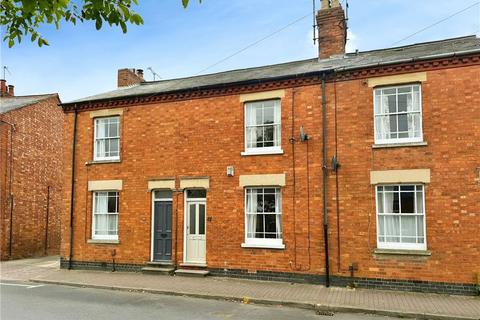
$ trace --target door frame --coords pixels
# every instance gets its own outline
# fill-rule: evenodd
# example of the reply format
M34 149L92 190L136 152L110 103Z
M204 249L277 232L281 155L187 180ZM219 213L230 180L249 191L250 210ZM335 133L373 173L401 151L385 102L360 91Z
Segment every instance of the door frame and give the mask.
M155 261L154 258L154 231L155 225L154 227L155 209L155 202L172 202L172 210L173 208L173 192L171 198L169 198L155 199L154 192L159 190L172 191L169 189L154 189L150 191L151 195L151 226L150 230L151 234L151 241L150 256L150 260L151 262ZM173 221L173 212L171 212L172 216L172 223ZM172 245L172 249L173 251L173 247Z
M183 260L182 258L184 264L199 265L206 265L206 255L207 253L205 248L205 264L192 262L187 261L187 220L188 208L187 204L190 202L203 202L205 205L205 247L207 241L207 213L208 215L207 206L207 198L193 198L187 198L187 190L199 189L199 188L190 188L184 190L184 207L183 218L184 222L183 231ZM201 190L207 191L206 189L200 188Z

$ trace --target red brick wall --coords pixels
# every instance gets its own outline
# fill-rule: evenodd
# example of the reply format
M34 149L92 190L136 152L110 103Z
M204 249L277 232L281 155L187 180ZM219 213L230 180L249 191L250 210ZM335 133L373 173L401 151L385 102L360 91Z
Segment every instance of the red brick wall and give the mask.
M8 173L10 153L4 154L10 147L9 138L2 146L2 167L0 171L2 182L2 194L5 198L2 208L2 250L1 255L2 259L27 257L43 255L45 251L45 244L47 205L47 187L50 186L49 214L47 242L47 254L58 254L60 243L60 215L62 204L61 200L63 177L63 160L62 156L63 140L63 113L58 105L59 101L57 97L51 97L36 104L12 111L3 115L4 119L16 125L13 135L13 183L12 187L14 196L13 219L12 256L9 258L10 208L9 202L6 198L9 186ZM6 164L7 169L3 169L3 159L9 160Z
M207 224L207 263L210 268L223 268L324 274L322 207L321 90L319 85L288 89L282 101L282 155L241 157L240 153L244 150L243 126L244 108L237 95L127 107L121 117L121 163L84 165L93 158L93 121L87 112L78 113L78 126L73 261L111 261L111 250L116 249L116 262L141 264L150 260L151 195L147 190L147 179L175 176L178 188L180 176L210 176L210 188L207 194L207 214L211 219ZM336 275L349 275L348 267L351 262L359 263L358 276L374 278L391 278L472 283L480 261L478 232L480 188L474 174L479 164L479 118L474 116L479 113L480 97L478 91L478 66L428 72L428 80L423 85L423 118L426 146L373 150L373 90L364 84L364 79L336 83L337 103L338 158L342 166L338 174L340 214L340 263L338 255L335 174L328 173L328 200L330 228L330 251L332 272ZM372 251L376 246L375 205L369 176L370 170L431 168L433 181L426 186L427 244L433 256L425 258L381 258L373 256ZM285 250L245 249L240 246L244 239L244 191L239 185L239 174L286 173L287 183L282 192L283 204L282 213ZM119 179L123 180L123 189L120 193L119 235L120 245L87 244L91 237L92 197L87 188L87 180ZM327 85L328 130L328 160L335 154L335 86L330 81ZM64 200L62 256L68 260L70 187L64 191ZM173 205L174 211L178 205L178 262L183 262L183 196L180 192ZM298 138L301 125L311 137L309 143L295 143L295 162L290 141L293 121L293 137ZM74 114L67 113L65 125L65 145L71 146ZM65 148L65 185L71 186L71 148ZM229 164L235 166L235 177L226 177L226 168ZM292 180L294 162L296 180ZM291 117L293 102L295 117Z

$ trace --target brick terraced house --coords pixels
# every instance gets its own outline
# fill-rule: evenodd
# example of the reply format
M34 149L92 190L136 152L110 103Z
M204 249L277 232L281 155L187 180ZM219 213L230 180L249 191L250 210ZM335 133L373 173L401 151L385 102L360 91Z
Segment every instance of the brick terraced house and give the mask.
M319 58L179 79L144 82L141 70L119 69L117 90L63 104L66 115L65 130L64 175L65 183L61 264L63 268L114 269L183 274L188 273L339 285L421 291L475 294L480 265L480 143L480 39L472 36L363 52L345 53L346 30L344 12L337 1L325 2L317 15L319 30Z
M0 102L0 260L5 260L52 254L59 254L60 246L60 219L62 203L63 165L63 127L64 113L59 105L60 101L57 94L52 94L21 96L14 96L14 85L6 85L6 80L0 80L1 87Z

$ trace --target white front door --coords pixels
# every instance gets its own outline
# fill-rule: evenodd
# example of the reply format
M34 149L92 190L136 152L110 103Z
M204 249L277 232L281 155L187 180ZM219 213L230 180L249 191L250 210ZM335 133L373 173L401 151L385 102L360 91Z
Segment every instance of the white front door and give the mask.
M185 262L191 263L206 264L206 201L187 201L186 230L186 257Z

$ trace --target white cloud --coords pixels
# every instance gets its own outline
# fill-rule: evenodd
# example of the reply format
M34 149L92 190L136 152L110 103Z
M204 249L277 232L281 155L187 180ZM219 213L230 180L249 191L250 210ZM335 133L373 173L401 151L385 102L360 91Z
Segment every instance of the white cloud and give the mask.
M357 35L350 30L347 30L347 39L346 48L346 52L355 52L356 49L358 49L358 39Z

